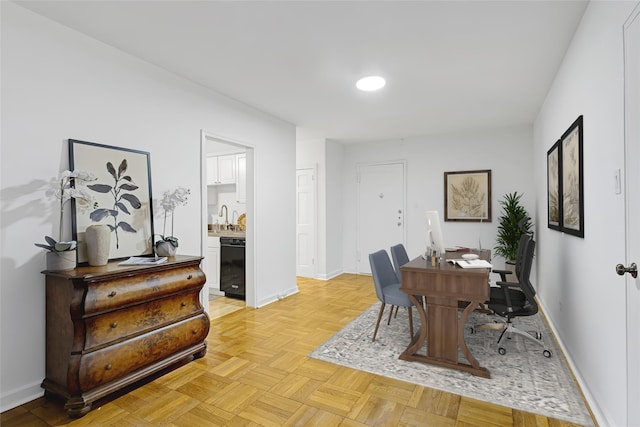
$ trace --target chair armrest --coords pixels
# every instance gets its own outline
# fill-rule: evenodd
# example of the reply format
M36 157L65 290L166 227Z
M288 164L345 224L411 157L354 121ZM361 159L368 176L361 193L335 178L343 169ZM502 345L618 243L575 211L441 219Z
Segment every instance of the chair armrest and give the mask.
M522 289L520 283L516 282L506 282L500 281L495 284L500 287L503 292L506 304L509 312L513 311L513 307L514 307L509 289Z
M512 274L512 271L508 270L504 270L494 269L492 272L500 275L500 280L504 282L508 281L507 280L506 277L508 274Z

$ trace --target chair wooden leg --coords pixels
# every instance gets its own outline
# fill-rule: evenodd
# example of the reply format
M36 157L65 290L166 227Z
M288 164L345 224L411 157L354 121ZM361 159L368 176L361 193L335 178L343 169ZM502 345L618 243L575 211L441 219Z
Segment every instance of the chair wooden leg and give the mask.
M386 324L390 325L390 322L393 314L394 308L395 306L392 305L390 309L388 320L388 323Z
M375 341L381 318L385 307L385 303L382 303L377 320L373 336L372 341Z

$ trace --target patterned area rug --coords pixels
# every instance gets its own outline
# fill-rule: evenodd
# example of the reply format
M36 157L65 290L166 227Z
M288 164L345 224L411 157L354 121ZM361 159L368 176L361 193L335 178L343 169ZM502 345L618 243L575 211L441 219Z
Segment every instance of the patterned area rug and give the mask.
M514 323L521 328L542 331L546 346L552 353L551 358L543 357L543 347L517 336L505 343L506 355L498 355L496 343L500 332L493 330L481 330L471 335L470 327L466 328L465 337L467 345L480 364L491 372L491 379L480 378L464 372L416 362L408 362L397 359L409 342L407 311L401 308L390 326L386 324L388 307L385 311L375 343L371 340L381 303L376 303L311 353L310 357L348 367L453 393L586 426L594 425L577 387L555 343L540 314L526 318L517 319ZM467 325L493 322L494 316L473 312L467 320ZM414 327L419 328L419 319L414 308ZM467 361L460 352L460 361Z

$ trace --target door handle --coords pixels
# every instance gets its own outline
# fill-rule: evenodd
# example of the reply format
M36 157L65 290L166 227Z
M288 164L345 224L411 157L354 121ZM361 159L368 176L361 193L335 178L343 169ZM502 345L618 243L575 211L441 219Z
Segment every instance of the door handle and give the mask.
M638 274L637 264L634 262L632 263L631 263L629 267L625 267L621 264L617 264L616 269L617 274L622 276L626 273L630 273L633 278L637 278Z

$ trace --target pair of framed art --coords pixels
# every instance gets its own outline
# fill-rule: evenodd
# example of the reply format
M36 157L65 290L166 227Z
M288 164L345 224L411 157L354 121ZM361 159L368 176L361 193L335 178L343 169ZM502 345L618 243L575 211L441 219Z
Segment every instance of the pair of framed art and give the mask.
M583 160L583 116L579 116L561 137L547 152L548 211L548 228L584 238L584 183Z

